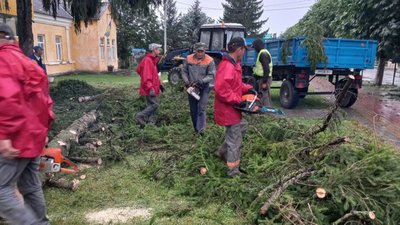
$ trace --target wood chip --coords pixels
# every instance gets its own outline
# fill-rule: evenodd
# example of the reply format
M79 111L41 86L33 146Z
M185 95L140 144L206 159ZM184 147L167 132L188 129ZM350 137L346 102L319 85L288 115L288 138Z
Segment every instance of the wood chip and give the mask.
M370 211L368 214L368 215L371 220L375 220L376 218L376 216L374 212Z
M323 188L317 188L316 190L316 194L318 198L322 199L326 197L326 190Z
M77 132L73 130L69 130L70 133L76 135L77 133Z
M57 141L57 143L61 146L66 146L67 144L65 142L61 141Z

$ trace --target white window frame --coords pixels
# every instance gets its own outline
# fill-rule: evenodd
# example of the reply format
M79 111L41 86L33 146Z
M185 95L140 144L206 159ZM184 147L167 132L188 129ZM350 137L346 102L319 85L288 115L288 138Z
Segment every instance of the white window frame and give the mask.
M105 38L100 38L100 57L103 62L105 59Z
M55 36L55 40L56 52L57 61L60 61L61 63L62 59L62 36L57 36L59 35Z
M113 38L111 43L112 45L112 59L115 60L116 58L116 52L115 54L116 50L116 40L114 39Z
M46 54L45 53L46 48L45 45L45 40L46 42L45 35L43 34L38 34L37 37L37 45L41 47L43 50L42 59L45 59ZM43 40L40 40L41 39Z

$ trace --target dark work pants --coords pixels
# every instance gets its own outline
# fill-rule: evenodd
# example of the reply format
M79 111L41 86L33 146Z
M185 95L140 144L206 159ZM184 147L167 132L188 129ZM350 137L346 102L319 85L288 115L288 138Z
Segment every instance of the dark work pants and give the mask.
M137 117L142 117L147 123L150 122L155 123L156 121L155 115L157 110L159 106L158 99L158 97L154 96L145 96L147 107L142 111L137 114Z
M208 85L201 90L200 91L200 100L195 99L195 98L190 95L188 95L190 110L191 118L192 122L195 132L203 132L206 127L206 110L208 101L209 91L209 87Z
M46 217L45 201L42 189L42 185L39 176L39 157L31 159L17 159L9 160L5 159L0 156L0 216L6 219L6 221L13 225L48 225L49 221ZM16 195L17 188L24 198L22 202Z

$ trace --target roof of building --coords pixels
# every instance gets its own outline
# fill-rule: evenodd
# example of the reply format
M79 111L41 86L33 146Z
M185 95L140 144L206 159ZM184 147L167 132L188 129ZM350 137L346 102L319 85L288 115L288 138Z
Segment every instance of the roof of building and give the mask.
M109 6L109 3L107 2L103 2L101 5L101 6L99 11L93 19L99 20L104 14L107 10Z
M34 0L33 3L34 12L37 13L43 14L51 16L53 16L53 13L51 8L50 11L46 11L43 6L42 1L43 0ZM57 9L57 17L68 19L73 19L73 18L64 8L62 3L60 1L60 4Z

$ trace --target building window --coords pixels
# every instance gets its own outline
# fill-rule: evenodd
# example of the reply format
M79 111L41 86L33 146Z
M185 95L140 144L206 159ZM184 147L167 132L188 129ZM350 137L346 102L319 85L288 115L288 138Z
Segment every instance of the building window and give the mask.
M42 59L46 58L45 57L45 36L41 34L38 34L37 37L37 45L41 47L43 50Z
M100 52L101 60L104 60L105 58L105 43L104 38L100 38Z
M62 47L61 40L62 42L61 36L56 36L55 40L56 46L56 51L57 61L62 61Z
M112 41L112 58L113 60L116 59L116 43L114 38Z
M107 38L107 46L110 46L110 40L111 39Z

